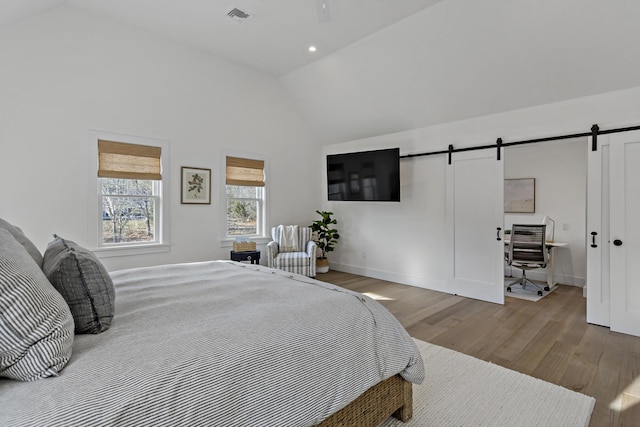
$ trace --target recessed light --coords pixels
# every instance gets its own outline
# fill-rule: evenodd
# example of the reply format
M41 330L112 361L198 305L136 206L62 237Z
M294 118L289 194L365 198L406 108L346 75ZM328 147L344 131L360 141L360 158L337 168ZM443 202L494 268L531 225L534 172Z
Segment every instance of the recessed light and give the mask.
M309 45L309 49L308 47L309 52L316 52L317 50L316 46L311 45L310 47Z

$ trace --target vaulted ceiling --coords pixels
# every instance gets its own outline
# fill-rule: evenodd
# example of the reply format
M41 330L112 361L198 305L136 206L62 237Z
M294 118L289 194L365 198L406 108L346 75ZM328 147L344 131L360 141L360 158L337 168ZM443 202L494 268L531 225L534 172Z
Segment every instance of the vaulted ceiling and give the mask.
M436 4L439 0L197 0L1 0L0 5L0 29L6 26L55 6L66 4L110 17L115 20L195 46L277 76L285 74L367 36L421 10ZM235 12L235 20L227 14L234 9L247 13L248 18L242 19L243 14ZM308 49L312 44L317 50L313 53Z
M561 0L182 0L1 0L0 5L0 29L56 6L65 4L208 51L270 74L279 80L308 122L318 143L330 144L423 127L631 88L640 87L640 55L636 54L640 31L640 1ZM233 19L227 14L236 8L249 16L245 19ZM317 47L315 54L308 51L310 44Z

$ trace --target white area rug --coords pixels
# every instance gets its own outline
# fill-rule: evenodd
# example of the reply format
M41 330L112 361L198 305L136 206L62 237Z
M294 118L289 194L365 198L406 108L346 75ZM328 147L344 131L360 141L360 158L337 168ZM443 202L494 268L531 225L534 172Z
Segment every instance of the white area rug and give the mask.
M530 286L523 290L520 284L515 284L511 286L511 292L508 292L505 287L504 295L506 296L532 301L538 301L546 296L558 288L558 284L551 287L550 291L544 291L542 296L537 295L537 289ZM506 284L515 279L505 277L505 284ZM540 282L536 282L542 287L546 286L546 283Z
M449 349L415 339L424 359L426 370L426 378L422 385L413 385L414 401L414 416L407 424L391 418L384 422L380 427L424 427L428 426L447 427L477 427L481 426L502 427L558 426L571 427L584 427L588 425L595 403L594 398L558 386Z

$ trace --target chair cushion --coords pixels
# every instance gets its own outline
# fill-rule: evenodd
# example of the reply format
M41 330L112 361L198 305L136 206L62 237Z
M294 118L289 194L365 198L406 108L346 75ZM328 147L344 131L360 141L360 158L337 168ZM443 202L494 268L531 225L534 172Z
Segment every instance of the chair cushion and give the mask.
M45 252L43 266L43 271L54 287L60 292L67 302L75 321L75 329L78 334L86 333L97 334L109 329L113 317L115 306L115 293L112 279L102 264L92 252L81 247L72 241L66 240L54 235L55 239L48 246Z
M74 323L70 310L63 298L48 281L40 268L21 244L6 229L0 229L0 376L22 381L31 381L51 376L57 376L70 359L74 338Z
M275 259L275 264L276 268L288 267L309 266L311 263L311 258L307 253L303 252L280 252Z
M43 259L42 255L35 245L29 240L19 227L15 226L4 220L0 218L0 229L4 229L11 233L15 239L23 246L39 267L42 267Z

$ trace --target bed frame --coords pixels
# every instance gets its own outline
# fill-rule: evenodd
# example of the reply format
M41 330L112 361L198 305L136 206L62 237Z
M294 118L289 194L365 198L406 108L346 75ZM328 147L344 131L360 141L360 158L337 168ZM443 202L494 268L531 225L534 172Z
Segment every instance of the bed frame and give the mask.
M412 384L397 375L383 381L372 387L344 408L332 415L315 427L376 427L390 416L392 416L406 423L413 416L412 395Z

